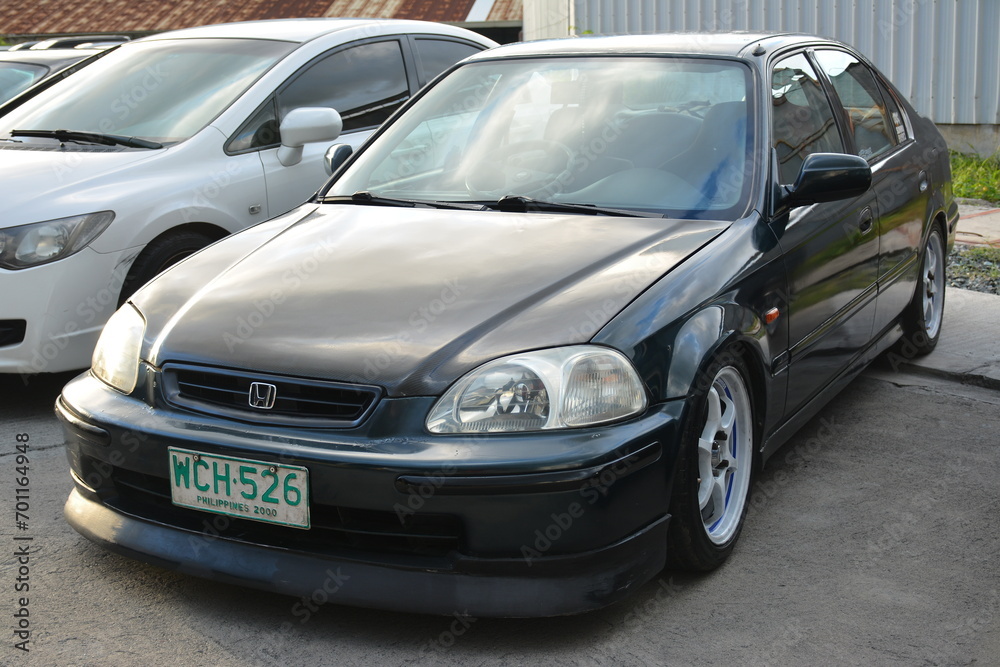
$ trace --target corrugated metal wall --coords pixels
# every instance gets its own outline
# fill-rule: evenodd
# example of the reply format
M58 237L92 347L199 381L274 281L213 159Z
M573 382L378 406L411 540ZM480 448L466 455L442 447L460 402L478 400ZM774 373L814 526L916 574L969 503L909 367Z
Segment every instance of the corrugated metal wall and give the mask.
M565 36L569 34L632 34L669 31L781 30L822 34L852 44L874 61L913 103L919 111L941 124L1000 124L1000 0L529 0L525 0L525 39Z

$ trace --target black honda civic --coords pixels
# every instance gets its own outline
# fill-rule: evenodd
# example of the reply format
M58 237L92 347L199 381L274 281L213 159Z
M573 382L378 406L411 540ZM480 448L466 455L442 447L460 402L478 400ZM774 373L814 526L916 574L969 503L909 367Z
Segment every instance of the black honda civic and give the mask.
M308 204L221 241L172 267L133 296L105 326L89 372L68 383L57 402L75 484L64 511L72 528L112 551L202 577L350 605L440 614L537 616L579 613L620 600L666 567L708 572L729 558L742 531L755 470L874 358L896 345L910 354L930 352L939 338L944 302L944 262L958 223L946 147L939 134L861 54L842 44L804 35L688 34L574 39L508 45L468 58L424 89L351 156L347 147L331 147L331 180Z

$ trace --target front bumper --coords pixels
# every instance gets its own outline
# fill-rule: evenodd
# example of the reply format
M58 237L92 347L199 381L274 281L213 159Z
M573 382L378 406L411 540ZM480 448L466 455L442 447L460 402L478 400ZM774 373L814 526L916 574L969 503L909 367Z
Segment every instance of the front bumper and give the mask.
M421 425L433 398L383 399L366 423L354 429L300 429L254 426L172 409L160 409L117 393L87 374L68 384L56 405L67 435L67 451L76 485L64 509L68 521L79 533L115 552L186 573L308 599L411 612L481 616L548 616L583 612L615 602L653 577L665 564L669 498L681 401L659 404L638 419L604 428L541 434L468 437L427 435ZM169 446L308 467L314 527L304 531L175 507L170 502L166 451Z
M2 320L21 323L24 334L0 344L0 373L30 374L64 372L88 367L102 327L115 311L124 277L138 249L101 255L88 247L69 257L49 264L16 271L0 269L0 288L5 296Z

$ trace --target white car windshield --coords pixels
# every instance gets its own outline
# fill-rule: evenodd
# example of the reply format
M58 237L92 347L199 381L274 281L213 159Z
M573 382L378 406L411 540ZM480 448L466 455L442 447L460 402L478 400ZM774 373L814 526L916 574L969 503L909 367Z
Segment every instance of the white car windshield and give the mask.
M376 197L445 202L489 202L512 196L552 202L658 213L672 217L733 219L746 210L753 167L752 77L748 67L734 60L663 57L562 57L481 61L463 66L440 82L383 133L324 194L328 196L349 196L362 191Z
M162 143L182 142L211 122L276 61L297 45L280 41L240 39L176 39L127 44L18 107L0 119L0 137L8 138L13 130L30 131L63 130L136 137ZM15 137L20 142L29 138Z

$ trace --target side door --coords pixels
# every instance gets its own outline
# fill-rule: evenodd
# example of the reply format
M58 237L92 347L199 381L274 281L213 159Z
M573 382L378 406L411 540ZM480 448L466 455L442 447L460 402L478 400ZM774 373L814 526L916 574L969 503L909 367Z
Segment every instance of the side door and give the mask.
M879 242L875 228L876 202L871 189L859 198L810 205L777 212L771 224L782 248L788 281L787 312L789 331L789 381L785 413L791 414L804 405L855 360L871 340L876 306ZM781 186L794 184L804 159L812 153L847 153L843 132L843 114L834 108L828 89L805 52L797 52L776 62L772 68L771 97L771 144L773 151L774 178Z
M919 255L931 190L922 149L913 141L899 105L871 69L852 54L838 49L817 49L814 54L817 62L827 75L847 115L849 133L854 153L868 160L873 172L873 187L880 211L877 230L880 240L879 265L879 292L874 331L881 332L905 308L913 294L919 268Z
M322 162L331 142L316 142L304 145L301 162L285 167L278 159L277 152L281 142L279 128L281 120L291 110L302 107L328 107L336 109L342 116L343 131L336 143L347 143L356 149L394 111L409 98L416 85L416 78L409 75L404 59L404 45L397 37L358 42L339 47L323 54L301 68L255 111L226 144L226 152L232 156L256 152L264 173L267 218L279 215L305 202L328 178Z

